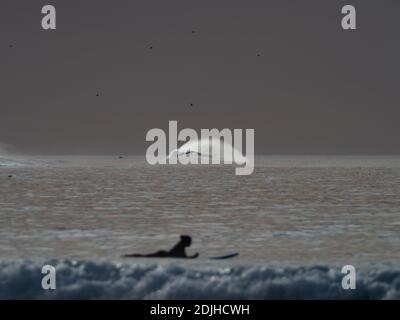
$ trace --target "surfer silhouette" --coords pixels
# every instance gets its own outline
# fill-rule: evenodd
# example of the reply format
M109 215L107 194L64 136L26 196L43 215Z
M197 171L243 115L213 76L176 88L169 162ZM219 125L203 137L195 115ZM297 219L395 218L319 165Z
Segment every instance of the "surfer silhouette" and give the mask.
M196 258L200 255L197 253L191 256L188 256L185 251L185 248L190 246L191 244L191 237L187 235L181 235L180 240L171 250L167 251L162 250L149 254L133 254L123 255L123 257L145 257L166 258L186 258L191 259Z

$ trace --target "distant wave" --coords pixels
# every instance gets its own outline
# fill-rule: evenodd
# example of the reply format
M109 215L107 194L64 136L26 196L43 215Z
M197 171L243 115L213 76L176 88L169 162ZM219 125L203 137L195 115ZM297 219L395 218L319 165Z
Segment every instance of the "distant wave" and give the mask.
M31 160L20 158L15 158L0 156L0 167L21 167L44 166L48 164L46 161L40 160Z
M198 266L182 264L121 264L102 262L81 261L76 262L67 260L48 262L57 268L57 289L52 292L41 289L41 265L30 262L4 261L0 263L0 299L299 299L400 299L400 270L389 269L361 271L357 274L357 290L343 290L341 286L342 275L339 269L322 266L279 268L268 266L255 266L251 267L239 266L226 267L216 266Z
M207 139L202 139L188 142L183 145L177 149L173 150L168 156L167 159L171 159L173 157L192 157L212 159L213 156L218 162L222 162L229 159L225 159L225 155L230 155L232 161L238 164L244 164L246 161L246 159L241 152L234 148L232 144L226 142L219 139L213 138L205 138ZM216 152L216 154L212 154L212 152ZM219 153L214 150L219 150Z

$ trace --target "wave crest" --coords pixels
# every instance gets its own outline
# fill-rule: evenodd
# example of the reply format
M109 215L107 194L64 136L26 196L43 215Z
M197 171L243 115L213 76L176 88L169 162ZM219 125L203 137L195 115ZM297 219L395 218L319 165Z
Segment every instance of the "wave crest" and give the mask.
M41 288L42 277L41 270L42 265L36 263L9 261L0 263L0 299L7 299L400 299L400 270L371 270L357 273L357 290L342 290L341 283L343 276L339 269L322 266L279 268L268 266L255 266L251 267L239 266L228 267L214 266L205 267L181 264L122 264L103 262L65 260L48 262L57 268L57 289L53 291L46 291Z

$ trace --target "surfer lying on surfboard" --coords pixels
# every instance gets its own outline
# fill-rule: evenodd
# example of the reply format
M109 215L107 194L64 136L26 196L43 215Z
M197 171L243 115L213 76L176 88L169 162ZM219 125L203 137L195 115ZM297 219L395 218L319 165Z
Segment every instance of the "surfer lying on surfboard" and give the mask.
M133 254L123 255L123 257L145 257L166 258L186 258L191 259L196 258L200 255L197 253L191 256L186 255L185 248L190 246L191 244L191 237L186 235L181 235L180 240L171 250L167 251L161 250L154 253L148 254Z

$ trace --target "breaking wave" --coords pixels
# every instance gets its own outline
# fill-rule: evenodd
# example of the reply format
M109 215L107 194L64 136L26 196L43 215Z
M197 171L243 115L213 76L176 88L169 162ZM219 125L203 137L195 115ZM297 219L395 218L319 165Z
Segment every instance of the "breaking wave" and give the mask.
M41 286L42 277L40 264L31 262L4 261L0 263L0 299L7 299L400 299L400 270L387 268L376 270L364 270L357 273L356 290L343 290L341 284L343 276L338 268L319 266L276 268L271 266L200 266L181 264L127 264L103 262L65 260L48 262L56 268L56 290L44 291Z

